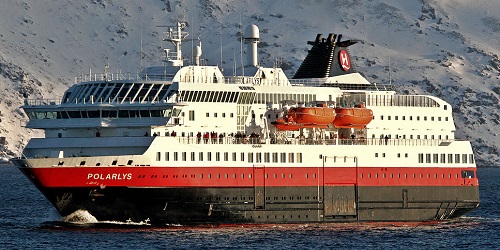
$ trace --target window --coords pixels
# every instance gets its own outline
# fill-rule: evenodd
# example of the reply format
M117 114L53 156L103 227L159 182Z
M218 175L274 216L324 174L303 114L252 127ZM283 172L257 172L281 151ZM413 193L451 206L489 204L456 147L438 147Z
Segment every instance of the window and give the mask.
M286 153L281 153L281 161L282 163L286 163Z
M302 153L297 153L297 163L302 163Z
M178 161L178 152L174 152L174 161Z
M157 152L156 157L156 161L161 161L161 152Z
M288 160L289 158L288 162L290 163L293 163L294 161L294 153L289 153L289 157Z
M229 157L228 152L224 152L224 161L228 161L229 159Z
M166 152L165 155L165 161L169 161L169 152Z
M209 117L209 113L207 111L206 116L207 117Z
M448 154L448 163L453 163L453 154Z
M258 152L260 153L256 153L256 161L257 163L261 163L262 161L262 153Z
M194 110L190 110L189 113L189 121L194 121L195 119L195 111Z
M423 163L424 162L423 158L423 154L421 153L419 153L418 156L418 161L419 163Z
M455 154L455 163L460 163L460 154Z
M187 153L186 152L182 152L182 161L186 161L187 159Z
M253 163L253 153L251 152L249 153L248 154L248 161L249 163Z
M216 152L216 161L220 161L220 152Z
M276 152L272 154L272 159L274 163L277 163L278 161L278 152L277 154Z
M468 160L467 154L462 154L462 163L466 163L465 164L467 163L467 158Z
M191 152L191 161L195 161L195 152Z
M212 156L211 152L207 152L207 161L211 161L212 160Z
M203 161L203 152L200 152L199 155L199 161Z
M431 163L431 154L426 154L426 163Z
M438 154L433 154L433 163L438 163Z
M237 160L237 156L236 152L233 152L232 155L232 161L236 161Z
M270 161L270 153L269 152L265 152L264 155L264 162L269 163Z

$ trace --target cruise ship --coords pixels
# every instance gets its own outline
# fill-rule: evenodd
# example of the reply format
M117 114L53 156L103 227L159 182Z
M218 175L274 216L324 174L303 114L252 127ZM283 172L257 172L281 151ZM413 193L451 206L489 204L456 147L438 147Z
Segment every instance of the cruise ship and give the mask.
M148 67L134 75L109 73L80 75L60 100L41 100L27 99L23 108L29 119L26 128L45 130L45 138L31 138L20 156L11 160L44 195L63 217L80 210L87 211L100 221L147 221L154 225L362 222L414 222L448 220L459 217L479 206L479 187L473 150L470 141L456 139L451 105L442 99L427 95L405 95L397 93L394 85L371 83L356 71L349 49L357 40L343 40L340 34L317 35L309 44L310 50L293 77L289 79L281 68L259 66L258 59L259 28L254 25L247 26L243 39L246 44L247 65L234 70L231 75L224 75L218 66L209 66L201 63L202 45L196 45L193 63L185 67L182 55L182 43L188 35L185 23L180 22L164 31L165 39L173 45L173 49L163 49L163 65Z

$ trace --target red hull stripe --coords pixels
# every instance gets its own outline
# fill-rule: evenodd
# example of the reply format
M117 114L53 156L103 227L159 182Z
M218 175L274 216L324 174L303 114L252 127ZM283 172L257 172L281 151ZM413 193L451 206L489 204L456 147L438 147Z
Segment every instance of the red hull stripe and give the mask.
M478 185L478 178L462 178L462 171L466 170L476 172L476 168L439 168L435 167L415 168L400 168L396 167L384 168L364 167L352 168L336 168L330 167L326 168L300 167L287 168L265 167L241 168L213 167L90 167L66 167L26 168L22 169L28 176L32 176L37 183L44 187L84 187L107 186L146 187L243 187L266 186L284 187L289 186L316 186L320 185L333 186L337 185L342 186L350 185L367 186L449 186Z

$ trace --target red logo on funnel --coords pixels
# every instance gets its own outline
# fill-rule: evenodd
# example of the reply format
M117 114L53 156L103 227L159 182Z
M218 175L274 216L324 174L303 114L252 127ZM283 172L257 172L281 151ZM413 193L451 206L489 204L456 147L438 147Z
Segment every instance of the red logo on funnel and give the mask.
M349 55L346 50L341 50L339 53L339 61L340 65L344 71L348 71L350 69L351 65L350 59Z

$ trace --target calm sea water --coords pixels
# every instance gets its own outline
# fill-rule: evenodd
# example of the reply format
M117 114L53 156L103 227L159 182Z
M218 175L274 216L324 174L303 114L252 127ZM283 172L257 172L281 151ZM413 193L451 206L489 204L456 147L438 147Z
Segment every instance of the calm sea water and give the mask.
M0 165L0 249L7 249L170 249L340 249L388 249L500 249L500 168L479 168L481 207L461 219L448 222L419 224L381 224L377 223L283 225L208 227L178 227L154 228L143 226L129 226L114 224L103 226L69 226L52 222L60 219L54 209L23 175L13 165Z

